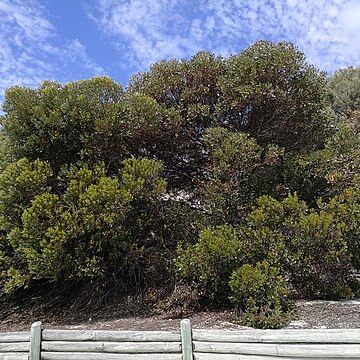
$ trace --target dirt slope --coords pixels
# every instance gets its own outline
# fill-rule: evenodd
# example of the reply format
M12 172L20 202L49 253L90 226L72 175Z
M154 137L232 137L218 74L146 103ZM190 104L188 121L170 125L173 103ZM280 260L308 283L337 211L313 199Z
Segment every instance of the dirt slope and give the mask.
M153 316L140 315L134 316L114 311L113 316L105 310L106 316L97 313L91 314L86 317L78 315L72 318L68 316L61 317L61 314L41 316L38 311L27 309L14 309L0 319L0 331L7 331L28 330L32 322L39 320L43 322L45 328L86 329L123 330L179 330L179 319L174 319L165 315ZM288 328L360 328L360 298L359 300L343 301L298 301L299 313L299 318L289 324ZM235 324L230 321L231 314L227 312L201 312L189 316L194 328L219 329L244 329L244 327Z

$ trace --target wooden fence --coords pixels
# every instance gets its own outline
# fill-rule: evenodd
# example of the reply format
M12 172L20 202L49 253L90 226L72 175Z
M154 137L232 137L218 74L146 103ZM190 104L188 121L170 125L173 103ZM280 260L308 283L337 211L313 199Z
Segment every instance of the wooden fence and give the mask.
M32 324L31 333L25 332L0 333L0 360L122 360L260 360L269 360L280 359L284 360L305 359L360 359L360 329L340 329L282 330L249 330L235 331L203 330L191 329L190 320L182 320L180 324L180 331L112 331L90 330L52 330L42 329L40 322Z

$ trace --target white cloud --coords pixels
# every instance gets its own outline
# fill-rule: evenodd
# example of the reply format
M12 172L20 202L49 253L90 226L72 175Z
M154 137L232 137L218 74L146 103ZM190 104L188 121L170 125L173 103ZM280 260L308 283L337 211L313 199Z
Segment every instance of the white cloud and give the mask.
M0 24L0 40L1 44L0 51L0 92L2 93L4 89L14 84L25 85L31 85L41 80L41 75L45 73L51 72L51 65L41 63L37 64L36 68L31 64L35 61L34 54L34 44L41 45L50 35L53 30L51 25L45 18L41 17L41 9L31 1L25 4L15 1L10 2L5 0L0 0L0 16L2 20ZM34 23L34 29L31 33L31 23Z
M176 57L182 57L201 49L200 44L197 44L196 37L204 38L201 34L201 28L197 22L192 23L190 18L183 15L185 11L191 9L189 2L184 0L151 0L145 1L135 0L125 1L99 0L90 15L90 16L106 34L112 35L115 46L122 51L129 62L135 62L137 66L146 66L150 63L163 58Z
M0 11L3 20L2 24L2 28L5 27L11 28L11 25L15 25L18 31L23 33L24 36L30 39L38 41L44 40L53 33L54 27L42 14L43 9L33 0L21 1L16 0L12 1L4 0L0 0Z
M360 66L360 42L356 40L360 29L360 4L358 0L270 0L266 1L260 0L154 0L143 1L137 0L97 0L89 15L106 34L110 36L116 48L121 49L123 59L139 68L147 67L151 63L165 58L178 57L187 57L201 49L219 52L224 55L239 51L257 40L264 39L275 41L292 41L307 55L309 61L325 70L332 71L337 68L351 65Z
M76 39L67 43L62 43L53 24L49 22L46 16L46 11L37 0L0 0L0 82L0 101L6 88L15 85L36 87L45 79L69 80L64 75L68 66L76 64L86 69L93 75L104 73L103 69L90 59L84 46Z
M105 74L105 70L101 66L96 63L87 55L85 47L77 38L69 43L64 52L64 54L71 62L76 63L80 61L86 69L90 70L93 75L100 75Z

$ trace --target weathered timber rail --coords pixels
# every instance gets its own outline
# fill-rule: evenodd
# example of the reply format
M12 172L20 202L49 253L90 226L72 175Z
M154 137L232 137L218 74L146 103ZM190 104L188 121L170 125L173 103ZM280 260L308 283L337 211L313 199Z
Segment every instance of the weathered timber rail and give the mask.
M299 330L249 330L235 331L205 330L191 329L190 321L186 319L180 322L180 331L114 331L92 330L57 330L43 329L39 322L33 324L30 332L0 333L0 360L132 360L269 360L280 359L284 360L307 359L360 359L360 329L321 329Z

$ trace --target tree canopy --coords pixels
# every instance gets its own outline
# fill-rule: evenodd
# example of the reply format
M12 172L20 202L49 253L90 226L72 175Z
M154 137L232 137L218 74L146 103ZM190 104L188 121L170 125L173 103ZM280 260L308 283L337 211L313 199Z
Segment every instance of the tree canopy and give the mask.
M334 106L338 109L344 112L349 112L357 110L360 111L360 68L349 67L349 68L340 69L335 72L329 79L329 88L332 95L333 101Z

